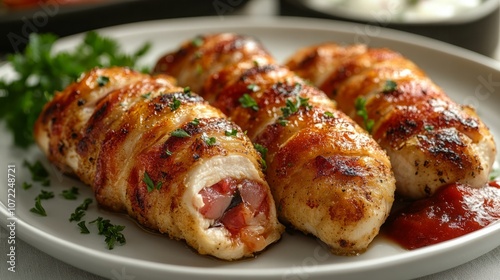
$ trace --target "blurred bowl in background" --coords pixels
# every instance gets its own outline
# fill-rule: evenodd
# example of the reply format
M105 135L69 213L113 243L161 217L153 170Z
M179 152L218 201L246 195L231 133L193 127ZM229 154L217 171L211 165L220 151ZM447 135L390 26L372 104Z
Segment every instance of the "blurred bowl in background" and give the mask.
M499 39L500 21L500 5L499 0L360 0L280 0L280 14L288 16L300 16L326 18L361 23L400 30L425 36L436 39L468 49L490 57L494 55Z
M34 32L39 33L53 33L61 37L105 27L128 23L151 20L171 18L205 16L217 16L222 17L230 14L244 7L249 0L215 0L211 1L197 0L72 0L0 0L0 57L7 53L22 51L28 42L29 34Z

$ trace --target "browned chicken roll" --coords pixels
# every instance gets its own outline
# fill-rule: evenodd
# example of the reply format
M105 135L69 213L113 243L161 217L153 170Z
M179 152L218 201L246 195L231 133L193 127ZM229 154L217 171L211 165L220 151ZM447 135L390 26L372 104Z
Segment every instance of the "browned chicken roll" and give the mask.
M475 187L482 187L487 181L495 158L496 148L492 134L471 107L459 105L450 99L441 88L431 81L421 69L400 54L385 48L378 49L360 45L340 46L332 42L300 49L286 64L299 75L316 85L336 101L339 109L362 125L387 152L390 158L396 178L397 192L406 198L417 199L430 196L442 186L456 182L468 184Z
M369 135L353 121L335 109L335 105L323 92L308 84L285 67L278 65L259 42L249 37L228 33L197 37L183 44L180 49L161 58L155 68L156 72L176 76L180 85L189 85L226 114L244 130L265 158L267 178L277 205L278 215L282 221L301 231L316 236L330 247L335 254L352 255L365 251L378 232L389 213L394 199L395 182L387 155Z
M211 106L200 97L189 90L174 86L173 79L165 75L150 76L124 68L94 69L56 95L45 107L35 125L35 138L40 148L57 167L67 173L76 175L85 183L91 185L99 205L114 211L124 211L144 226L168 234L171 238L184 240L201 254L208 254L227 261L252 256L280 238L283 228L277 219L274 201L261 169L261 158L246 135L219 110Z

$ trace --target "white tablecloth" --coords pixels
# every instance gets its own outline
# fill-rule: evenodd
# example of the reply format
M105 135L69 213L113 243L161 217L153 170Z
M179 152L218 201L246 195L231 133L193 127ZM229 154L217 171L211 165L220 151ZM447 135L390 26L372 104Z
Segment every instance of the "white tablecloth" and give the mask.
M17 267L17 271L13 273L6 271L6 254L8 246L6 240L7 230L0 226L0 258L1 262L0 267L0 280L43 280L47 279L54 280L103 280L104 278L79 269L69 265L44 253L21 240L16 240ZM462 279L489 280L496 280L500 279L500 246L490 252L470 262L443 272L419 278L421 280ZM239 14L254 15L267 15L271 16L277 14L277 5L276 1L262 0L254 0L242 10L238 12ZM500 43L494 58L500 60ZM130 276L129 280L140 280L134 276Z

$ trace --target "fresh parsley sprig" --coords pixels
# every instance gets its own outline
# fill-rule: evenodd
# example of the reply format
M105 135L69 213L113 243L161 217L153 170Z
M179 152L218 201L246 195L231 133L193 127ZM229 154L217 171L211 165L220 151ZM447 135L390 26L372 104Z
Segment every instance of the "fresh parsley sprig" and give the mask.
M23 53L10 54L7 58L15 73L11 79L0 78L0 119L4 120L14 137L14 144L19 147L26 148L34 142L32 128L45 103L51 99L56 92L61 90L74 81L83 73L95 67L125 66L137 69L137 61L147 53L151 45L147 43L131 54L127 54L121 51L117 41L101 36L95 32L88 32L81 43L68 51L54 53L53 48L58 38L52 34L40 34L32 33L29 38L29 42ZM105 85L109 79L102 77L99 84Z

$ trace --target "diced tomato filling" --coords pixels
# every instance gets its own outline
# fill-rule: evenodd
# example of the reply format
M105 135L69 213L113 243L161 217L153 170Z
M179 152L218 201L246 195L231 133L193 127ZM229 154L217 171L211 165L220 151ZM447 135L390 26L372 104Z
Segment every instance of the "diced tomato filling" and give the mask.
M212 227L223 226L233 235L238 235L245 227L258 224L264 225L266 221L258 220L255 217L262 212L267 221L269 212L269 207L267 199L267 193L262 185L256 182L248 180L237 180L230 178L226 178L215 184L200 191L200 195L203 197L204 206L199 209L200 213L206 218L215 220Z
M199 192L203 199L204 205L199 211L205 217L209 219L217 219L221 217L229 206L232 200L237 188L237 184L231 179L224 179L208 188L204 188Z

